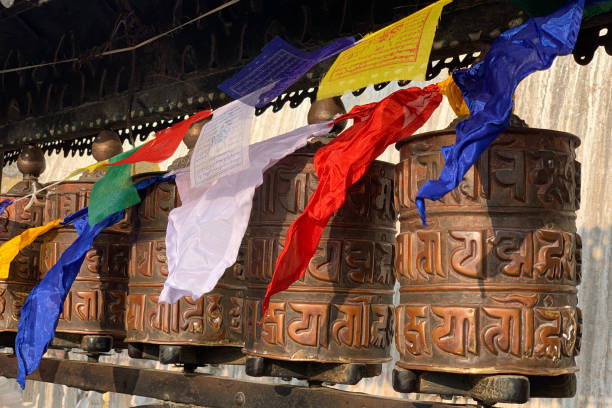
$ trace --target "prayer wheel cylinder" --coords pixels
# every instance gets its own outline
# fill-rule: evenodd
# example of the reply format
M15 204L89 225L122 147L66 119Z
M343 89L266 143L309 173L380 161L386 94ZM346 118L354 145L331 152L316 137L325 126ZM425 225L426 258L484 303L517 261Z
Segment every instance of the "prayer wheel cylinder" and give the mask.
M382 162L374 162L362 179L349 189L344 206L336 212L323 232L317 251L311 260L304 277L282 292L272 296L268 314L262 320L262 300L275 268L277 258L283 247L288 227L303 211L316 189L318 181L313 162L314 155L321 143L312 143L283 159L264 173L264 183L256 190L247 234L248 244L245 272L247 283L245 352L254 358L252 364L247 358L247 374L256 376L265 375L305 378L342 383L356 383L362 377L380 373L380 363L390 360L390 346L393 334L393 289L395 281L393 270L393 241L396 231L396 215L393 205L393 165ZM376 368L374 374L367 370L357 375L317 376L308 363L332 364L357 364ZM283 362L297 362L287 371L271 369L267 363L283 365Z
M36 239L32 244L21 250L11 263L8 278L0 280L0 346L13 346L15 334L17 330L21 307L25 302L30 291L39 281L38 269L39 265L40 239ZM28 229L42 225L43 217L43 192L37 198L38 202L33 203L27 210L29 199L20 200L10 205L0 217L0 245L4 243ZM0 201L9 199L14 201L32 192L32 183L37 183L36 178L44 169L44 158L38 147L28 146L23 150L18 159L20 169L24 174L24 180L18 183L5 194L0 197ZM38 185L38 190L42 187Z
M131 225L129 214L130 210L126 209L124 219L115 225L101 231L94 241L65 300L63 310L58 322L55 338L52 343L52 347L71 347L80 346L89 352L107 352L114 346L121 345L125 336L124 317L127 288ZM89 199L94 183L105 174L99 170L91 174L83 174L78 181L65 181L47 190L44 215L44 223L69 215L89 205ZM41 257L40 270L42 278L58 260L62 254L79 236L73 226L69 225L45 234L41 248ZM121 145L117 136L109 131L104 131L96 138L92 149L96 159L103 160L121 152Z
M395 267L400 286L400 303L395 312L395 342L400 355L397 367L415 371L486 375L503 374L528 376L532 379L538 376L572 376L577 369L574 358L580 350L581 312L577 305L577 287L581 278L581 240L576 231L575 219L580 200L580 164L574 158L579 139L571 134L548 130L515 127L503 132L481 156L457 188L438 201L426 201L428 226L422 225L415 204L416 193L427 180L437 179L444 164L441 148L455 143L455 131L451 129L426 133L408 138L398 143L401 158L395 169L395 201L400 214L400 232L396 239Z
M57 326L55 345L61 345L61 339L72 339L68 342L81 342L81 336L111 336L116 344L122 342L125 336L124 321L128 266L130 251L130 226L127 216L117 224L102 231L94 241L65 300L64 307ZM44 217L45 223L71 214L89 205L89 198L94 182L79 181L77 182L64 182L49 189L46 198ZM58 260L63 252L75 241L78 235L74 227L69 225L50 232L44 236L41 248L41 279ZM94 348L101 347L107 351L113 346L102 340L105 345L89 346Z
M240 251L236 264L228 268L214 290L195 300L189 297L183 297L175 304L157 303L168 273L165 236L170 211L180 205L180 198L174 180L153 185L144 191L142 202L137 207L135 226L136 232L132 248L129 270L129 293L127 299L126 326L127 333L126 342L130 344L130 356L135 357L157 357L164 363L179 363L201 365L208 363L232 363L243 358L240 348L244 345L243 331L244 283L243 263L244 251ZM159 345L158 349L145 345ZM203 346L212 346L209 350Z

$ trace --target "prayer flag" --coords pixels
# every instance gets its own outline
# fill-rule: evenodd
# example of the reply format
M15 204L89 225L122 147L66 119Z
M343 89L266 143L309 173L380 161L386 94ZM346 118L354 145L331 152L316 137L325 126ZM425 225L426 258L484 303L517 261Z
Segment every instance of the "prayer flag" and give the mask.
M452 75L443 81L438 83L439 88L442 95L446 96L449 103L454 112L458 116L462 116L470 114L469 110L463 98L461 91L457 86L454 81Z
M411 15L366 37L349 49L340 54L321 82L316 99L325 99L364 87L371 84L394 80L425 80L426 71L439 17L444 6L453 0L440 0Z
M12 204L13 204L14 201L11 199L5 199L0 202L0 216L3 215L6 210L6 208Z
M102 160L104 161L97 162L91 165L81 168L78 169L70 173L65 179L69 179L75 176L84 172L86 172L90 173L100 168L102 168L108 165L108 160Z
M110 215L92 227L89 223L86 208L64 219L64 223L73 222L79 236L62 254L57 262L46 274L37 286L33 288L21 310L15 342L15 350L18 360L18 376L17 380L23 390L25 386L25 377L37 369L41 359L53 337L59 316L62 312L65 299L73 282L77 275L87 253L91 247L94 239L103 229L116 223L123 218L123 210Z
M52 229L60 227L61 218L48 223L43 226L35 227L27 229L19 235L12 238L0 246L0 279L7 279L9 275L10 264L18 254L20 250L31 244L37 237L44 234Z
M372 161L382 154L388 145L412 134L424 124L443 99L436 84L422 89L414 87L397 91L379 102L353 108L350 112L337 118L336 122L353 118L355 123L316 153L314 160L315 169L319 179L319 183L305 210L293 223L288 230L284 248L277 259L274 273L263 302L263 312L265 317L271 296L287 288L302 276L316 250L323 230L331 217L345 202L347 189L355 183L364 175Z
M239 72L219 85L220 89L235 99L241 99L252 106L262 107L272 101L315 65L351 46L354 42L353 37L341 38L331 44L311 53L300 50L292 46L279 37L274 37L263 49L259 55ZM257 98L242 98L272 84L271 90L266 91Z
M169 158L176 150L180 144L190 126L194 123L205 119L211 115L211 110L205 110L195 114L190 117L156 133L155 138L141 146L139 149L129 156L115 162L109 163L109 166L117 166L130 163L135 163L143 161L155 163L161 162Z
M255 112L253 107L246 104L240 100L236 100L216 110L212 120L204 126L194 148L190 161L190 175L192 187L202 185L217 179L246 169L249 165L249 143L251 127Z
M190 296L195 299L212 290L227 268L236 262L239 248L249 220L255 188L263 182L263 172L284 157L304 145L310 137L327 133L331 127L331 122L304 126L288 133L251 145L249 149L250 165L246 170L224 177L198 188L191 188L188 171L178 171L175 181L183 204L170 212L166 236L166 251L169 273L159 299L160 302L174 303L184 296Z
M108 216L140 202L140 197L134 186L131 175L132 167L131 163L122 165L109 167L107 173L99 180L93 186L90 197L88 214L91 227L100 222ZM119 161L131 155L141 147L139 147L115 156L109 160L109 164Z
M458 186L465 174L483 152L501 132L508 128L513 102L513 94L519 82L528 75L536 71L549 68L557 55L567 55L572 52L580 27L584 0L574 0L548 16L533 18L521 25L502 33L495 41L483 61L467 69L458 70L453 73L454 80L461 90L472 117L456 125L456 144L448 147L445 152L445 164L438 180L430 180L421 187L416 197L416 205L423 223L427 226L424 199L437 200Z

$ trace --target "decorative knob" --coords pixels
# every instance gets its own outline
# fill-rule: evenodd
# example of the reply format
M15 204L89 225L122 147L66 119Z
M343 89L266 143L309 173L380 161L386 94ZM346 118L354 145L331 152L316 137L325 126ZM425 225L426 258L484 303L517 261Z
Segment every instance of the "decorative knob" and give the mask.
M23 148L18 157L17 162L17 166L20 172L24 175L24 179L28 178L35 179L45 170L46 166L45 159L43 153L39 147L33 144L31 144Z
M309 110L307 118L309 124L320 123L331 120L338 114L343 114L347 112L342 102L340 97L336 97L323 99L313 102ZM345 121L337 124L332 128L332 133L339 133L345 128L346 123Z
M37 180L41 173L44 172L46 165L43 153L39 147L34 144L23 147L18 157L17 162L18 169L23 175L23 180L14 185L8 192L9 195L22 196L33 192L32 186L36 185L37 190L41 189L42 187Z
M189 150L193 149L198 139L202 129L202 127L212 119L212 115L202 120L194 123L189 127L189 128L184 137L183 142Z
M95 138L92 145L92 155L97 161L101 161L109 159L114 156L123 152L122 144L119 137L116 132L109 130L103 130Z

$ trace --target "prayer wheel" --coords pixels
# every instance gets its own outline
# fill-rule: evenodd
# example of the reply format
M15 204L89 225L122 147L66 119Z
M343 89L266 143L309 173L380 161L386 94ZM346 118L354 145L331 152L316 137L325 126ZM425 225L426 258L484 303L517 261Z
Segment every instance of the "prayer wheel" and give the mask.
M323 144L319 141L311 143L280 161L264 173L264 183L256 190L247 235L248 243L245 270L247 284L245 350L248 355L246 369L247 375L287 377L355 385L361 378L380 375L381 363L388 361L393 334L393 241L396 231L396 215L393 205L393 165L375 161L362 179L349 189L345 204L332 218L323 233L317 251L311 260L304 277L282 292L272 296L268 314L262 320L262 301L290 225L303 211L318 184L313 162L314 154Z
M180 205L180 198L174 180L151 186L142 193L142 202L138 205L135 220L135 240L132 245L129 269L129 292L127 298L126 324L128 349L131 357L157 359L164 364L179 363L189 370L201 365L222 363L229 364L242 363L244 358L241 349L244 344L243 331L244 292L243 249L240 253L236 264L228 268L214 290L195 300L189 297L183 297L175 304L158 303L158 298L168 274L168 267L166 255L166 230L170 211ZM185 139L187 147L192 148L205 121L193 125ZM176 160L170 167L184 167L189 165L189 156Z
M124 320L128 265L130 250L130 235L129 210L126 210L126 217L115 225L102 231L94 241L66 298L51 347L65 348L80 347L89 353L109 352L113 347L121 344L125 335ZM47 190L44 215L45 223L71 214L87 206L93 185L105 173L100 169L92 173L82 175L78 181L65 181ZM74 227L64 226L45 235L40 251L41 257L40 269L41 277L55 264L63 252L74 242L78 235ZM96 137L92 149L94 158L100 162L122 152L122 148L118 137L114 132L103 131Z
M400 214L400 232L396 239L395 266L400 288L400 303L395 312L395 343L400 356L394 375L394 387L397 391L465 395L489 404L497 402L523 402L530 397L571 397L575 392L575 357L580 350L581 312L577 305L577 287L581 278L581 240L576 231L575 219L580 200L580 164L575 159L575 150L580 141L576 136L561 132L523 127L511 127L497 138L465 176L457 188L438 201L426 201L428 227L422 224L415 206L415 196L426 180L437 179L444 164L441 148L455 143L454 129L425 133L399 141L400 161L396 167L395 201Z
M0 347L12 347L17 329L20 311L30 291L39 281L38 267L39 261L40 241L36 240L26 248L22 249L11 263L8 278L0 280ZM40 226L43 218L43 194L42 192L30 206L29 199L17 201L10 205L0 217L0 245L30 228ZM14 201L34 191L33 186L38 190L42 187L37 181L38 176L45 170L45 162L43 154L38 147L31 145L24 148L18 157L17 164L18 168L23 174L23 179L14 186L5 194L0 196L0 200L10 199Z

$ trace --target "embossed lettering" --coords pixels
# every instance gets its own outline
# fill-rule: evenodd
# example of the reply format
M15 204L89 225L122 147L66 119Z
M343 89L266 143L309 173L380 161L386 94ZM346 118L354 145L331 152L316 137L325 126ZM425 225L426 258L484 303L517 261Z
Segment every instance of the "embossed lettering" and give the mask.
M459 241L459 245L451 251L451 264L453 269L457 272L465 276L480 279L485 279L483 249L482 232L476 231L451 231L450 235L455 241Z
M183 331L187 331L191 333L203 333L203 317L204 309L203 305L204 301L204 296L196 300L187 296L182 299L186 306L180 313L181 315L181 328Z
M261 327L262 330L261 337L266 343L273 345L277 344L283 346L285 343L284 335L285 313L286 302L270 302L268 312L264 318Z
M92 291L75 291L74 293L76 296L74 306L75 315L81 320L85 321L90 320L99 320L102 315L103 310L102 293L99 289Z
M499 230L494 233L496 234L494 244L497 257L505 263L501 267L501 272L508 276L517 277L533 277L533 238L531 232L526 232L506 230Z
M370 309L369 305L371 301L371 297L357 297L349 299L347 304L339 305L333 305L338 311L344 315L344 319L336 319L332 326L332 330L333 338L338 345L345 345L356 348L369 346ZM358 302L358 304L351 304Z
M308 273L316 279L326 282L339 282L340 272L340 260L341 242L334 240L326 240L322 239L319 243L318 247L307 268Z
M230 319L230 325L229 329L230 331L239 335L242 335L243 331L243 317L244 297L231 297L230 300L233 306L229 311Z
M500 163L504 165L492 169L492 173L496 181L500 183L502 186L511 188L511 198L522 202L526 202L526 188L525 165L525 156L523 151L517 150L509 150L493 149L495 158L500 159L495 163Z
M466 357L468 352L478 356L477 332L478 333L477 323L478 315L478 309L473 307L448 307L432 306L431 309L433 313L443 319L442 325L435 327L432 331L432 338L435 345L444 352Z
M414 356L419 356L424 354L431 355L431 346L427 343L426 334L428 330L429 320L427 316L427 310L428 306L400 306L396 311L396 318L400 323L398 326L397 336L401 335L401 339L396 336L396 344L400 353L404 354L407 352Z
M373 282L374 267L373 254L373 243L369 241L344 240L344 261L348 268L347 278L351 281L357 283L369 283Z
M403 277L415 281L416 277L411 266L412 262L412 255L411 234L407 233L401 233L395 237L395 261L396 277L398 281Z
M328 340L327 336L329 316L329 304L289 303L289 306L295 311L302 314L300 318L291 320L288 325L288 336L296 343L308 346L319 346L328 347Z
M446 274L442 267L440 233L438 232L429 232L421 231L416 233L417 241L417 247L421 249L416 254L416 269L423 278L428 279L430 276L435 275L446 278Z
M136 295L127 295L127 307L125 321L127 330L132 329L140 331L144 331L144 323L145 301L146 295L142 294Z

